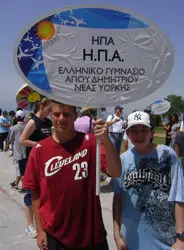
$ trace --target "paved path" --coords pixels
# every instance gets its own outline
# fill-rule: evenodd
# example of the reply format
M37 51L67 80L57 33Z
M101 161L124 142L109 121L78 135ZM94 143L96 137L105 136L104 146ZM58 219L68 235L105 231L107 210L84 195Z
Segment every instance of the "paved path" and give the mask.
M36 245L36 240L29 238L25 232L26 222L25 220L23 206L24 208L23 199L24 195L17 192L17 191L10 188L9 183L13 181L14 177L13 160L8 154L4 152L0 152L0 250L33 250L38 249ZM108 234L109 250L116 250L113 238L112 223L112 210L111 206L112 202L112 196L111 187L107 186L102 187L102 192L100 196L102 203L102 209L104 220L105 226Z
M165 138L167 136L164 134L160 133L156 133L155 132L154 137L161 137Z

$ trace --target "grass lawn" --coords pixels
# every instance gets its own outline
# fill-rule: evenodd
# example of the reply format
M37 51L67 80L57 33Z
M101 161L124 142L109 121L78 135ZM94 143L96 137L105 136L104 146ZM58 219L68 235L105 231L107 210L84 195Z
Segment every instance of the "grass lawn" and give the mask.
M157 144L157 145L160 144L165 144L165 137L160 137L154 136L153 142ZM165 131L163 127L156 127L155 130L155 134L159 134L165 136Z
M162 134L166 135L165 134L165 131L163 127L156 127L155 129L155 133Z
M156 137L156 135L153 139L153 142L158 145L159 144L165 144L165 138L163 137Z

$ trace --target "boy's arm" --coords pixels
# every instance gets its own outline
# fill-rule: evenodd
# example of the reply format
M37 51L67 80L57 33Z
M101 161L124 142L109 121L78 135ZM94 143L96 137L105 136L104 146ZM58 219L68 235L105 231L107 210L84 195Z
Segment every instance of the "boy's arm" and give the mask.
M175 211L176 227L176 233L179 233L184 232L184 203L178 202L176 202L175 205ZM183 248L184 246L184 240L183 242Z
M106 153L106 158L107 168L106 170L109 175L113 177L120 177L121 173L121 163L120 158L114 147L111 142L108 135L107 125L105 123L102 119L100 119L95 122L94 133L97 138L101 139L104 145Z
M42 250L47 249L47 245L48 245L47 241L47 237L46 233L43 228L42 225L40 215L39 209L40 205L40 191L35 191L37 190L33 191L32 192L32 207L35 220L36 227L37 233L37 243L40 249Z
M120 222L121 206L121 196L116 194L114 194L113 201L113 225L114 233L114 237L117 247L118 250L127 250L127 247L125 242L122 238L120 234Z
M105 146L106 154L107 169L106 170L109 175L113 177L120 177L121 173L121 163L120 158L116 150L112 144L109 138L106 139L108 140L103 140L104 146Z
M176 202L175 205L175 210L176 226L176 230L177 234L179 232L184 232L184 203L178 202Z
M176 202L175 205L175 212L176 228L176 233L180 233L184 232L184 203L182 203ZM176 242L175 243L172 247L171 249L173 249L184 250L184 240L180 240L179 238L176 238Z
M113 222L114 234L114 238L116 238L116 236L118 237L122 237L120 235L120 214L121 206L120 199L121 199L120 195L114 194L113 199Z
M179 159L181 156L181 152L179 144L175 143L174 148L175 151Z

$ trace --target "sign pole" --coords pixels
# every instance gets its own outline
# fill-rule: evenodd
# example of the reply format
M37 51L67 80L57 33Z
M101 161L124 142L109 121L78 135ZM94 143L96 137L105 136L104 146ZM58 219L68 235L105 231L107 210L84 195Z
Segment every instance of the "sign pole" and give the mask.
M99 196L100 194L100 174L101 158L101 140L99 139L97 139L96 148L96 195ZM101 108L97 108L97 119L101 118Z
M163 118L162 114L160 115L161 119L161 123L163 124Z

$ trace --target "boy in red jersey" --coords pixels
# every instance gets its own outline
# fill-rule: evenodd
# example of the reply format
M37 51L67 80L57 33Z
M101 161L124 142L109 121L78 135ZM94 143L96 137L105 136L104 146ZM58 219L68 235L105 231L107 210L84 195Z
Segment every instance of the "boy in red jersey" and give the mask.
M106 171L110 176L117 177L121 175L121 165L119 157L109 139L107 130L107 126L103 120L98 120L95 125L94 130L94 135L81 133L74 130L74 125L77 115L75 107L58 103L53 101L51 107L51 113L54 130L53 136L41 141L34 146L30 154L26 170L24 182L24 188L32 190L32 205L35 218L37 233L37 243L40 249L47 249L51 250L64 249L108 250L106 238L106 233L103 222L99 197L95 195L96 179L96 137L101 139L104 145L102 149L103 157L102 161L106 166ZM104 147L106 152L106 156L104 156Z

